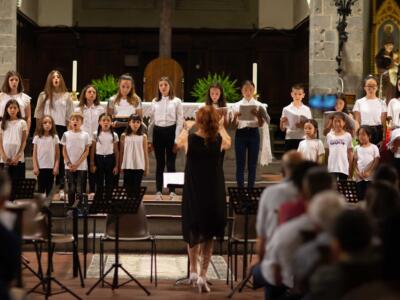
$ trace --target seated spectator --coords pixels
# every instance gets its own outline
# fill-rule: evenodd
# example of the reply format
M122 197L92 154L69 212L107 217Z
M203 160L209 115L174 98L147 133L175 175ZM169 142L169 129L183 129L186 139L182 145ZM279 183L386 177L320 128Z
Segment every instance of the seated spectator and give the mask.
M306 213L278 227L272 237L267 243L264 258L261 263L257 264L252 270L255 286L259 287L263 286L265 290L265 299L271 300L280 298L288 289L293 288L293 283L292 260L294 254L297 250L304 242L304 233L317 232L321 226L320 221L327 218L327 211L334 211L337 207L341 209L341 205L332 206L331 201L326 201L324 197L315 197L306 203Z
M258 209L256 226L257 234L257 252L260 260L262 260L266 242L272 235L277 225L277 211L280 205L297 197L298 191L292 179L294 169L303 161L301 154L294 150L285 153L282 158L282 166L284 178L282 182L273 185L266 188L261 195Z
M392 185L397 188L399 187L399 175L397 171L393 166L386 164L382 164L378 166L373 175L373 177L372 181L374 182L379 180L380 181L386 181L388 182Z
M306 200L308 200L318 193L327 190L332 190L336 188L336 184L335 179L330 173L328 173L326 168L321 166L317 168L312 168L305 172L302 170L296 170L294 177L297 178L297 175L301 175L302 181L298 182L299 186L302 196L295 201L284 203L280 206L279 211L279 224L284 223L304 213ZM301 173L296 175L296 171Z
M335 300L340 299L350 290L366 282L370 282L379 277L380 272L379 261L375 256L371 254L372 226L366 213L360 210L345 210L338 216L333 227L332 234L331 248L332 256L334 262L330 265L319 267L310 280L310 299L314 300Z

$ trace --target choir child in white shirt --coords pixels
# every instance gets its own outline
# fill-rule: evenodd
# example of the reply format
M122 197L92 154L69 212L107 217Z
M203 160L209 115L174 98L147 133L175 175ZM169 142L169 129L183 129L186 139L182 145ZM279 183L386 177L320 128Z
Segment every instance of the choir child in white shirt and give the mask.
M22 118L27 122L27 131L29 135L31 124L31 97L24 93L24 89L22 79L20 74L16 71L8 71L5 76L5 78L1 89L0 96L0 117L3 117L5 109L7 102L11 99L16 99L19 105Z
M24 152L26 144L27 134L27 123L22 117L20 111L18 101L13 98L6 103L5 110L1 123L0 136L0 155L1 157L0 164L2 168L6 168L11 180L20 179L25 178L25 169Z
M183 109L181 99L175 97L174 88L171 80L167 77L161 77L158 83L158 93L157 98L153 99L150 111L149 140L151 141L150 148L154 148L156 160L156 200L162 200L163 176L165 164L168 172L176 172L175 168L176 154L178 150L177 145L177 139L183 127L184 118L183 117ZM169 196L171 201L175 195L175 188L169 188L170 195Z
M387 113L387 118L390 123L392 129L400 128L400 77L399 77L396 82L396 89L395 98L391 99L389 103L388 102Z
M101 105L98 96L97 89L92 85L90 84L85 86L81 92L79 100L79 104L75 111L82 113L84 119L82 127L82 130L87 132L92 139L94 133L97 129L98 125L99 116L105 112L105 108ZM88 171L89 191L89 200L93 199L95 191L95 174ZM91 165L91 157L92 156L88 155L88 164Z
M98 123L98 129L94 134L90 154L91 158L90 163L90 169L91 173L95 174L96 182L96 193L102 195L104 188L112 190L118 180L116 176L119 171L119 151L118 144L119 140L118 136L114 131L112 125L112 116L106 113L104 113L99 116Z
M280 120L280 128L282 131L286 131L285 138L285 152L291 150L296 150L298 147L300 142L304 137L303 126L304 128L304 121L307 119L312 119L311 111L309 107L303 104L303 100L305 96L304 87L300 84L296 84L292 86L291 91L292 102L287 106L283 108L282 113Z
M83 115L77 111L71 114L69 125L70 130L66 131L61 139L61 143L63 146L63 154L66 172L68 187L68 201L71 206L74 202L77 194L81 195L86 192L86 182L88 166L87 163L87 157L89 153L89 149L92 140L87 132L80 130L83 122Z
M334 175L337 180L346 180L352 173L352 163L353 159L352 140L351 134L345 131L345 118L344 114L340 112L333 113L333 130L328 133L326 138L326 142L328 147L328 171Z
M370 138L372 137L371 127L363 125L359 128L357 132L358 140L360 145L356 146L354 150L354 167L355 175L357 183L357 189L358 199L362 200L365 198L365 194L369 184L372 180L372 176L378 165L380 156L378 147L370 142Z
M146 134L143 133L143 126L141 117L138 115L132 115L129 119L128 126L125 131L121 136L121 142L120 149L121 153L120 158L121 163L120 168L122 174L123 172L124 185L128 193L139 194L141 184L143 175L147 176L149 170L148 147L148 142Z
M68 122L73 111L73 103L70 94L67 89L63 78L60 72L56 70L52 70L47 77L44 89L40 94L38 98L34 116L37 120L42 118L45 115L51 115L56 126L57 134L60 140L67 130ZM60 188L60 197L64 198L64 181L65 171L64 164L60 162L59 173L56 178L56 184L58 184ZM62 161L62 149L60 144L60 161Z
M264 120L263 116L267 115L262 103L254 99L255 87L253 81L247 80L242 84L241 91L243 96L242 100L235 103L233 107L233 125L237 127L235 138L236 171L236 178L238 186L244 188L244 175L246 159L247 159L248 178L247 187L250 189L254 187L256 176L256 170L260 145L260 138L259 127L263 126ZM254 120L240 120L241 113L240 112L241 106L246 106L249 105L257 107L251 112L254 116Z
M129 117L133 114L137 114L142 116L141 100L139 96L136 94L134 80L130 74L124 74L119 77L118 84L118 90L117 94L111 97L109 101L107 110L108 114L112 115L114 120L113 125L115 131L120 137L128 125L128 121Z
M304 129L305 139L300 142L297 152L301 152L305 160L309 160L317 162L321 164L324 162L324 158L325 152L324 146L322 142L318 137L318 123L313 119L308 119L304 124Z
M33 173L37 176L38 184L38 192L48 195L53 187L54 177L58 174L59 166L59 139L57 135L54 122L51 116L45 115L40 121L36 128L35 135L33 139Z

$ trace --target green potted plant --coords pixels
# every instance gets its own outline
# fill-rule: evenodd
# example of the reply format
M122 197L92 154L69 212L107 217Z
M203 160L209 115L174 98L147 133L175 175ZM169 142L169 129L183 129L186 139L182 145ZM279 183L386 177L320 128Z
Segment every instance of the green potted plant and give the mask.
M229 75L227 75L224 73L219 74L215 73L213 74L209 73L207 77L199 78L192 89L191 94L196 100L196 102L204 102L207 96L207 92L209 87L212 83L219 83L223 88L226 101L230 103L237 102L241 97L238 91L236 84L237 80L232 80Z
M93 79L91 83L91 84L95 86L98 92L98 96L100 99L100 101L108 101L110 97L116 94L118 90L118 80L112 75L104 75L102 78L98 79Z

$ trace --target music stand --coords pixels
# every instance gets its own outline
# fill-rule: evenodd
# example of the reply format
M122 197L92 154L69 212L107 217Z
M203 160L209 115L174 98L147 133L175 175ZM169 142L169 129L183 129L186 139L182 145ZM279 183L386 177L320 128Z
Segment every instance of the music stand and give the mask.
M18 199L31 199L34 197L34 193L36 185L36 179L30 178L24 178L22 179L17 179L13 180L11 193L10 200L12 201Z
M124 187L114 187L112 191L107 191L102 195L95 198L89 211L92 213L106 213L112 215L115 219L115 262L98 280L88 291L86 294L89 295L100 282L104 282L110 286L114 290L132 281L134 281L148 296L150 293L140 282L123 267L119 260L119 219L120 215L129 214L136 214L138 210L146 190L146 187L141 187L139 191L135 193L128 193ZM121 284L118 283L118 270L121 269L131 279ZM106 276L113 270L114 270L113 280L111 284L105 281Z
M52 213L50 209L50 205L56 189L53 188L52 192L47 196L43 202L42 209L43 213L45 213L47 218L47 240L48 262L46 277L45 275L40 282L30 290L26 293L28 294L33 292L41 294L45 296L45 299L48 299L49 297L63 293L69 293L77 299L82 300L82 298L80 297L71 290L64 285L54 277L52 275L52 268L53 264L52 261L53 257L52 252L53 252L52 241ZM62 289L59 291L53 292L51 286L52 281ZM45 292L35 290L41 285L45 287Z
M358 193L357 189L356 182L351 180L338 180L337 183L337 189L339 193L343 194L343 195L349 203L357 203L359 202Z
M230 202L236 215L244 215L244 239L243 262L243 275L246 274L247 268L248 244L248 230L249 216L257 214L258 205L261 194L264 188L250 188L228 187L228 191L229 197ZM249 280L252 275L247 275L231 292L228 296L230 299L237 291L241 292Z

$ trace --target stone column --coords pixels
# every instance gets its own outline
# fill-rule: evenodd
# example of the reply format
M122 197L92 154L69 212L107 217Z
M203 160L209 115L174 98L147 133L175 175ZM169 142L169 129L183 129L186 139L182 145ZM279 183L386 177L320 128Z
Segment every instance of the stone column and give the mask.
M16 29L17 23L16 4L16 0L0 0L0 85L3 82L5 73L9 70L16 70Z
M338 51L338 35L336 27L338 20L337 10L333 0L311 0L310 19L310 23L309 76L309 86L310 94L329 93L336 93L338 89L338 75L336 71L337 65L336 58ZM364 31L368 30L367 22L364 22L365 16L370 14L365 4L365 0L358 0L352 9L352 15L347 19L348 25L346 30L348 33L348 40L344 47L342 55L343 59L342 64L343 71L342 76L344 80L344 92L350 94L358 94L360 90L360 84L366 70L364 70L364 60L368 57L363 50L371 47L364 47L366 42Z

